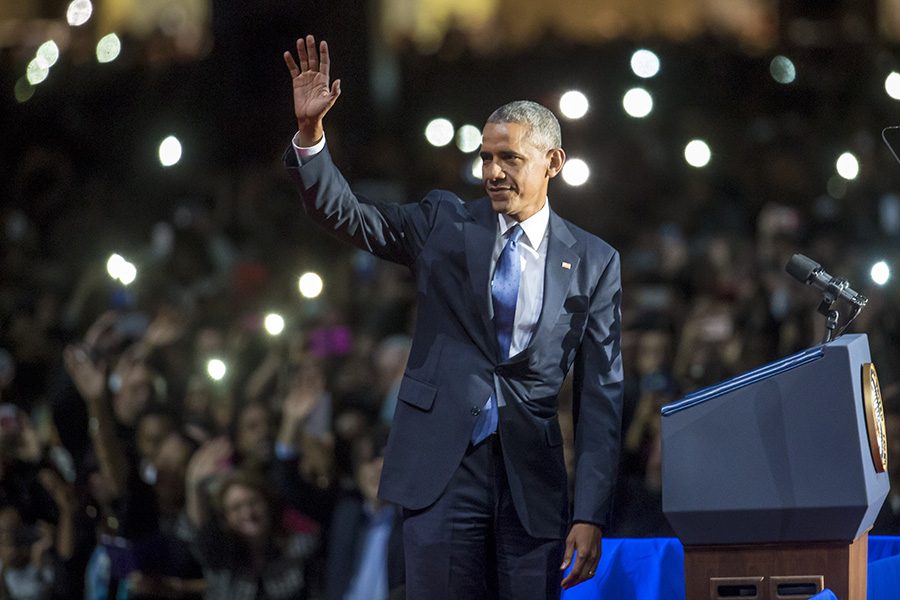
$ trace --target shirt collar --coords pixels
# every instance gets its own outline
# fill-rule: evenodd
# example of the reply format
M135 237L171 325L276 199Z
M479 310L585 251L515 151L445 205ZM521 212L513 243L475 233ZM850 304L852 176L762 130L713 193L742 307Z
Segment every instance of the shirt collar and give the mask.
M549 199L547 199L541 209L533 215L520 223L507 215L500 213L498 217L501 236L505 235L509 229L518 223L522 227L524 234L532 248L537 250L545 235L548 227L550 212Z

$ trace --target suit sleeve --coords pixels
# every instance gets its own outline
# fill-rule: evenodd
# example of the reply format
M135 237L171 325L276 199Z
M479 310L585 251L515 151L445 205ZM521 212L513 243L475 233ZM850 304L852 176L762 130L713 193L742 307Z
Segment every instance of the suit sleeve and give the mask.
M420 203L401 205L373 201L353 193L348 183L333 162L327 147L302 165L298 165L294 149L289 147L282 158L301 196L304 208L310 218L340 239L384 259L409 266L413 264L431 229L443 194L439 191L432 191Z
M621 284L619 255L614 251L600 278L599 283L591 299L586 329L582 343L575 357L574 372L573 417L575 421L575 438L576 464L573 520L607 526L616 477L620 443L623 397L623 374L621 354Z

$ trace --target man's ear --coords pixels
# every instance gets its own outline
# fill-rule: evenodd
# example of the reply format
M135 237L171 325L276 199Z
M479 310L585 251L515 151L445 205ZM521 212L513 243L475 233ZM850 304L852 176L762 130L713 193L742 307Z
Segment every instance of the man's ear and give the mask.
M550 162L547 171L548 178L554 178L562 169L566 159L565 151L561 148L555 148L548 151Z

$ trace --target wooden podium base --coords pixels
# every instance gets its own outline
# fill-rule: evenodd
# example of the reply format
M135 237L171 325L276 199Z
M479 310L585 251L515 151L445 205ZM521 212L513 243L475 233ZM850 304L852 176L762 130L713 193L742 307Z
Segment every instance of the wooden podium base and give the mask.
M707 546L685 546L686 600L794 600L807 599L827 587L841 600L866 600L867 551L868 533L851 542L817 542L788 544L733 545Z

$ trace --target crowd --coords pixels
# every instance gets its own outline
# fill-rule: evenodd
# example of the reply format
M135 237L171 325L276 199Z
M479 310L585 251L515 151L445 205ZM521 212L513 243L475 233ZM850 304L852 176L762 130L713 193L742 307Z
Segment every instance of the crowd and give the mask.
M205 169L197 187L152 209L131 206L111 173L94 174L70 148L36 139L8 165L10 198L0 213L0 599L72 598L382 598L402 594L403 569L398 510L376 497L383 449L408 351L415 292L404 270L343 249L306 225L279 165L241 165L236 174ZM786 277L782 267L794 252L808 253L834 272L852 277L871 302L848 331L866 332L881 379L893 449L900 449L900 320L895 282L881 288L862 281L875 249L899 265L900 205L884 169L864 171L851 190L819 195L802 150L815 145L823 115L780 114L752 123L757 139L734 143L715 182L699 174L676 179L654 165L653 136L666 137L684 113L639 140L613 128L614 137L587 136L607 162L610 187L633 187L659 199L642 205L604 190L604 208L582 207L562 189L556 207L616 243L623 257L623 354L627 383L622 462L610 536L672 535L661 509L659 408L683 394L819 342L824 328L813 292ZM300 300L281 286L307 253L327 265L325 294L319 300ZM103 262L116 244L125 245L140 266L137 280L128 287L106 277ZM874 532L900 535L900 494L891 496ZM280 307L288 326L279 337L266 333L262 316L271 305ZM560 399L565 442L572 446L570 403L565 390ZM859 131L872 129L858 102L847 109ZM735 112L721 101L722 113L708 116L727 130ZM211 379L206 365L215 357L227 367L223 379ZM391 160L379 137L367 147L379 161ZM759 179L744 176L743 166L759 156ZM391 182L367 181L371 190L396 190ZM876 146L869 144L870 164L878 164ZM339 154L342 131L329 140ZM350 167L364 175L371 166Z

